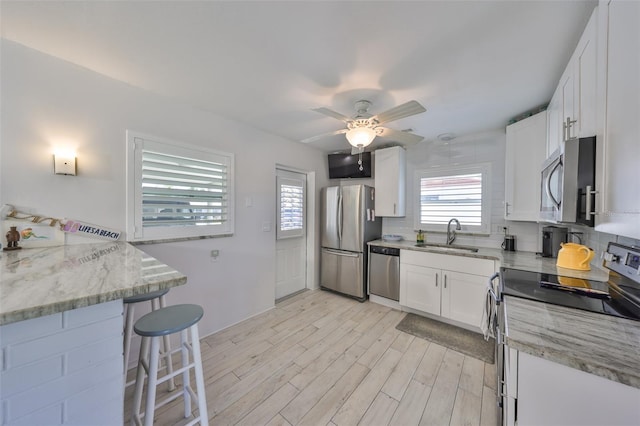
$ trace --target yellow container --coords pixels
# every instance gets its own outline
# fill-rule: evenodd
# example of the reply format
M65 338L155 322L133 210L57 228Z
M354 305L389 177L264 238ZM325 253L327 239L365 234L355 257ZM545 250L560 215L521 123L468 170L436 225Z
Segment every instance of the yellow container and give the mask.
M559 250L556 264L558 267L576 270L586 271L590 270L590 262L596 253L593 250L583 245L572 243L561 243L561 249Z

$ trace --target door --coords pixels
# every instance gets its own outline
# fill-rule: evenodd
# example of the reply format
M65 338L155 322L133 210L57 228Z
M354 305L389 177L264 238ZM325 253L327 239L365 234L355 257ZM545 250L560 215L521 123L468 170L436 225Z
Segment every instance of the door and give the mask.
M440 315L440 300L441 294L440 285L441 270L432 268L408 264L402 264L401 269L401 285L402 287L400 304L405 306L436 315Z
M487 286L486 285L487 277L469 274L450 271L443 271L442 306L442 316L456 321L465 323L480 329Z
M364 262L362 253L357 253L323 248L321 255L321 287L325 288L356 297L361 299L365 297L363 279Z
M342 208L341 219L339 226L339 231L341 242L340 249L347 251L358 252L363 252L364 248L364 237L363 233L364 223L364 210L363 206L364 196L364 186L360 185L352 185L342 187L340 202Z
M279 299L306 288L306 174L277 169L276 174L277 195L276 230L276 291L275 298Z
M321 246L329 248L340 249L339 227L341 224L341 194L340 187L337 186L322 188L322 230L321 228L322 241Z

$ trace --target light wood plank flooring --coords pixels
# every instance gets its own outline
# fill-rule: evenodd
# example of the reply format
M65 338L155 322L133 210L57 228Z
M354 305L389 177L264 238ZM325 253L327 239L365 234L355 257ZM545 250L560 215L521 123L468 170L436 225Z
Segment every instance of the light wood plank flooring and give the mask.
M405 313L369 302L361 303L327 292L318 290L304 292L278 303L275 309L202 339L202 353L210 424L217 425L490 425L496 425L495 384L495 366L394 329ZM182 398L156 410L155 423L159 425L184 424ZM133 386L125 393L125 424L129 421ZM167 395L166 386L158 388L158 400Z

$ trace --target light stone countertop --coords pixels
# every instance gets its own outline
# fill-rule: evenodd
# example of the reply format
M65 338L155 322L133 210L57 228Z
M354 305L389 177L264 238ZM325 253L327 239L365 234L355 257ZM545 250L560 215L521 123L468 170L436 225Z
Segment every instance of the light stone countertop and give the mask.
M506 343L513 348L551 361L587 372L640 389L640 322L586 311L543 303L515 297L505 296L506 324ZM608 281L608 270L594 268L590 271L579 271L556 267L555 263L556 259L544 258L530 252L505 252L499 249L479 248L479 252L457 253L444 252L436 247L415 247L415 241L390 242L377 240L368 244L404 249L487 259L498 261L501 267L601 281Z
M520 251L512 252L508 252L498 249L478 247L478 252L455 252L445 251L436 247L416 247L414 241L406 241L392 242L380 240L375 240L368 243L370 245L374 245L388 247L450 255L486 259L498 261L501 267L536 272L553 274L576 278L588 279L598 281L608 281L608 270L592 267L590 271L581 271L556 267L556 258L544 258L532 252L526 252ZM456 247L455 243L452 247Z
M0 251L0 325L6 324L124 298L135 295L186 284L186 276L125 242L99 243L23 249L14 251Z
M506 344L510 347L526 353L640 389L640 322L632 320L513 297L505 296L506 326Z

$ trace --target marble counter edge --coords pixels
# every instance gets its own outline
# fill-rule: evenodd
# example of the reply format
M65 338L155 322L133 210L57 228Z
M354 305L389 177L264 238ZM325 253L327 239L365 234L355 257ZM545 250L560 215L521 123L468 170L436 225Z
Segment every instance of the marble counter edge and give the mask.
M0 326L26 320L54 314L66 311L98 304L146 293L170 288L186 284L187 280L186 276L171 279L158 283L152 283L125 289L76 298L54 303L43 305L36 307L30 307L20 310L16 310L0 314Z
M509 336L509 305L508 301L510 297L507 297L505 301L505 344L511 348L563 365L633 387L640 388L640 372L624 371L574 355L573 356L566 350L559 350L549 346L545 346L531 342L526 342ZM526 303L543 304L542 302L536 302L518 298L518 300ZM633 321L627 319L622 321Z

